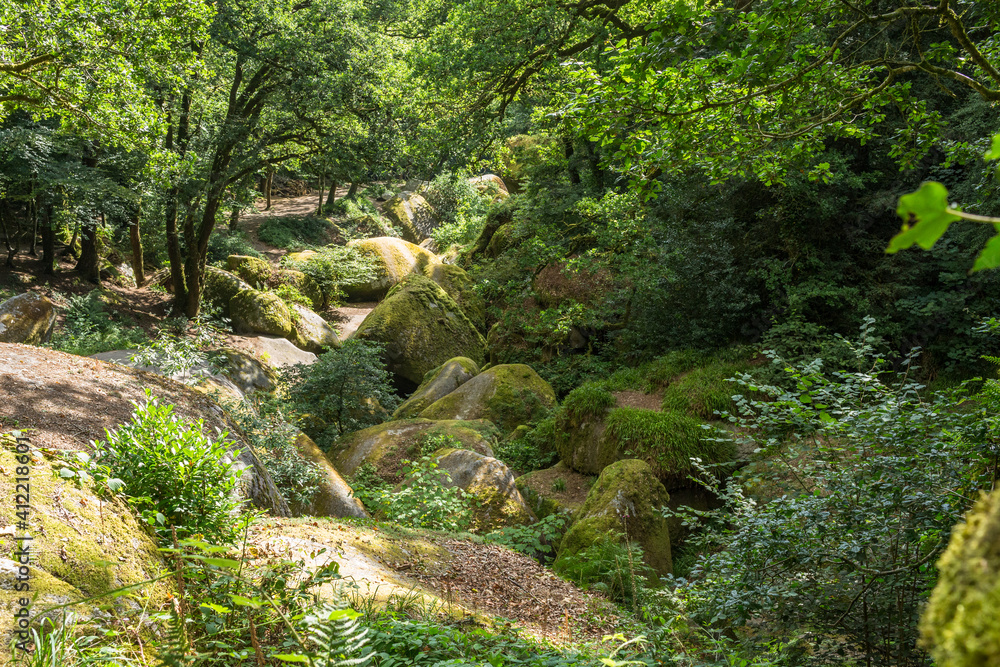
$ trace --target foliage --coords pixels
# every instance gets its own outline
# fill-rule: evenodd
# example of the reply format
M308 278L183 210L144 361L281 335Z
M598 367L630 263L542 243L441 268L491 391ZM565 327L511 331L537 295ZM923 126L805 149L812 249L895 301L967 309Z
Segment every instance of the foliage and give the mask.
M285 373L290 411L297 415L302 428L323 448L328 449L335 439L343 434L381 423L389 417L399 402L382 358L383 348L377 343L350 339L340 347L324 353L311 366L297 365Z
M312 301L298 290L295 286L286 284L280 284L272 290L279 298L289 306L296 305L300 305L311 309L313 305ZM299 314L290 308L290 309L293 319Z
M795 389L756 385L745 375L740 384L771 397L769 401L738 399L739 413L731 418L770 465L756 465L742 475L744 486L730 484L722 495L728 510L713 516L712 548L691 570L691 582L680 582L696 622L735 629L764 622L769 632L744 639L762 651L771 639L787 641L810 629L816 664L824 662L824 644L833 643L870 660L903 665L926 665L927 656L914 649L918 614L936 580L933 563L942 554L951 528L969 506L977 490L990 484L996 445L986 436L995 418L967 401L965 388L923 396L912 378L912 355L900 375L894 374L863 340L855 350L869 364L860 372L838 371L826 376L819 360L803 368L786 368ZM759 503L747 495L748 483L767 493Z
M402 525L457 532L467 529L471 520L471 498L460 487L447 487L451 474L439 468L433 456L424 456L414 462L404 460L402 470L404 478L399 489L385 496L382 501L387 518Z
M674 410L707 420L715 419L715 415L732 408L732 385L727 381L737 374L745 372L748 368L746 364L714 363L696 368L670 384L665 390L662 407L666 410Z
M327 246L317 250L317 254L301 262L287 261L282 262L288 267L301 271L314 280L320 287L323 293L331 303L339 303L345 296L340 288L342 284L364 283L375 279L375 264L371 257L348 246Z
M549 515L530 525L520 526L508 526L491 532L485 535L484 539L488 542L502 545L531 557L544 564L550 563L555 558L555 547L566 531L571 520L568 515L559 513Z
M142 517L162 535L167 535L174 527L181 536L200 534L214 540L229 542L235 538L233 514L240 508L240 501L234 497L239 477L233 467L233 445L222 432L214 440L203 434L203 420L188 424L173 412L173 405L164 404L147 392L146 402L136 405L130 422L105 433L105 439L94 444L94 463L112 471L124 482L124 492L141 513Z
M64 327L56 332L49 344L52 348L73 354L85 356L107 351L133 348L146 342L149 338L141 328L122 323L119 317L108 314L100 290L93 290L83 295L75 295L67 297Z
M534 423L527 431L518 429L509 437L496 443L493 448L495 457L501 460L510 468L522 474L548 467L555 462L556 454L554 446L554 440L556 436L556 424L555 417L551 416Z
M632 542L626 544L610 537L573 554L561 556L557 563L557 572L584 587L604 593L614 600L634 607L639 603L647 581L655 581L655 573L643 560L643 549L638 543Z
M264 258L263 254L254 248L247 234L241 231L235 231L217 230L209 239L207 255L207 263L225 269L227 260L230 255L250 256L257 258Z
M464 174L453 172L444 172L434 178L423 195L432 207L440 223L432 232L432 237L441 249L446 249L453 245L466 245L475 241L484 226L489 207L489 199L487 195L480 195Z
M261 241L275 247L291 250L301 249L306 247L325 244L333 228L332 224L325 219L317 217L278 216L264 218L257 231L257 238Z
M142 664L140 660L127 655L113 640L119 635L115 631L100 627L82 627L77 614L73 610L65 611L56 621L48 617L42 618L38 627L31 627L29 631L34 650L30 652L14 649L14 664L18 667L90 667L96 665L110 665L117 667Z

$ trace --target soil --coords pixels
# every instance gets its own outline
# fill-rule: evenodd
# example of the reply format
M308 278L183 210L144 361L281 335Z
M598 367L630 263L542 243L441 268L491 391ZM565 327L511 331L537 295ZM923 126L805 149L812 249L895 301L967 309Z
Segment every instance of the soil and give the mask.
M554 467L534 472L525 481L526 485L544 498L552 499L564 507L575 510L581 507L584 503L587 495L597 477L584 475L570 469L562 464ZM562 490L554 490L558 480L562 480Z
M616 407L627 407L644 409L658 412L662 410L663 393L659 392L651 394L647 394L642 392L629 390L612 392L616 402Z

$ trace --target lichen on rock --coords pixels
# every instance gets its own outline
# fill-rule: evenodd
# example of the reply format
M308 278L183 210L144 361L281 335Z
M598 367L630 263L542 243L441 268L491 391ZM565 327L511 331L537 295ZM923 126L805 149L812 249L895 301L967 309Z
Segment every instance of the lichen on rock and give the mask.
M423 381L414 393L396 409L392 416L393 419L401 419L416 416L427 407L474 377L479 373L479 367L473 360L466 357L456 357L425 374Z
M32 292L25 292L0 303L0 342L36 345L48 341L51 337L56 320L56 311L55 304L43 295Z
M230 301L230 314L234 329L241 333L255 333L278 336L287 338L291 336L294 330L291 314L286 304L276 294L250 289L244 289L236 294Z
M460 487L473 498L472 531L487 532L507 526L532 524L536 519L517 488L513 474L502 461L470 450L447 448L433 453L439 469L449 472L449 479L443 485L449 488Z

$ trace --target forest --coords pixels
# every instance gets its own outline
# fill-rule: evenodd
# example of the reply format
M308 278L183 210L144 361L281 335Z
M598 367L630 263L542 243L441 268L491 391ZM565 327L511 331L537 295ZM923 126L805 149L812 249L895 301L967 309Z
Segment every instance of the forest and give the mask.
M21 471L24 442L33 441L34 520L16 515L14 477L1 479L0 537L9 556L24 545L14 524L41 532L30 605L16 601L14 560L0 559L0 660L31 667L106 665L639 666L1000 666L1000 94L1000 1L946 0L9 0L0 7L0 468ZM393 595L364 594L357 582L377 569ZM18 633L16 605L33 609L31 628ZM145 546L117 551L115 532Z

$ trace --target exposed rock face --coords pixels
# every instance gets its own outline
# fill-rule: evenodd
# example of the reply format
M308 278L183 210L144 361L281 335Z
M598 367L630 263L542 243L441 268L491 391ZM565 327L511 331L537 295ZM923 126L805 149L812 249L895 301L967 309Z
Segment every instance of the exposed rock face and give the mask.
M298 304L293 304L291 308L293 324L295 331L295 343L297 347L317 354L325 348L340 348L340 341L336 333L324 319L311 310Z
M386 298L364 320L352 337L383 343L389 372L415 385L420 383L427 372L455 357L468 357L478 364L483 363L485 352L485 340L458 305L443 289L430 279L422 276L412 276L390 291Z
M668 503L669 495L645 462L634 459L626 459L608 466L601 474L579 512L576 521L564 537L559 547L556 568L563 559L605 539L638 541L643 546L645 563L662 575L671 574L672 568L669 528L666 521L657 510Z
M614 281L608 269L592 270L585 267L572 265L564 261L550 264L542 269L534 278L532 282L534 290L543 306L552 306L569 302L576 302L586 304L594 304L605 298L614 285Z
M32 292L25 292L0 303L0 342L36 345L50 340L56 319L55 305L45 296Z
M363 464L370 463L379 477L392 484L401 482L400 463L403 459L415 460L421 456L423 444L429 441L450 442L453 447L472 450L487 456L494 455L488 439L495 431L494 425L484 421L435 421L423 419L404 419L385 423L342 436L331 453L331 458L339 472L352 477Z
M230 301L230 314L234 330L240 333L253 333L279 336L287 338L293 334L294 330L291 314L285 303L276 294L250 289L239 291Z
M951 667L982 667L1000 664L1000 539L1000 489L988 496L984 495L967 515L965 521L953 529L948 547L937 564L940 575L920 623L923 645L928 648L936 664Z
M455 301L480 332L485 331L486 317L486 307L483 298L473 289L474 283L465 270L453 264L438 263L430 266L430 270L426 274L443 288Z
M230 303L233 298L242 291L251 289L250 285L234 274L208 265L205 270L203 290L203 299L210 302L221 310L224 316L231 316ZM166 278L169 279L169 271Z
M277 377L273 370L260 362L255 358L238 350L230 349L219 350L221 360L221 373L226 377L242 392L246 394L259 390L266 391L273 389L276 383Z
M359 500L353 496L352 489L316 444L304 433L298 432L294 445L302 457L315 465L321 470L324 478L316 495L309 507L292 507L296 515L367 518L369 515Z
M385 213L396 228L400 230L405 240L417 244L431 236L432 231L438 226L439 221L433 209L423 196L414 192L405 191L390 199L385 205Z
M507 187L502 179L498 176L494 174L487 174L479 176L468 178L470 184L483 196L489 196L492 202L497 203L505 200L510 197Z
M507 435L521 425L544 418L557 403L553 388L525 364L508 364L489 368L423 410L419 416L429 419L487 419L493 422Z
M390 289L412 274L429 275L433 266L441 263L434 254L415 244L393 237L379 237L352 241L347 244L374 261L375 279L361 283L345 284L341 286L350 299L356 301L368 301L382 299Z
M537 520L516 487L514 476L504 463L495 458L472 451L459 449L445 449L435 453L439 469L448 471L450 479L444 486L461 488L474 498L472 529L481 532L486 532L507 526L531 524Z
M286 368L298 364L310 365L317 360L316 354L300 349L286 339L277 337L257 336L259 337L245 337L241 339L254 353L260 357L267 366L274 369Z
M479 367L474 361L465 357L457 357L434 369L426 374L423 381L415 392L399 406L392 416L393 419L402 419L416 416L424 409L436 401L454 390L479 373Z
M222 395L234 400L241 400L248 392L231 380L225 372L221 372L207 361L196 364L189 368L169 374L165 373L162 368L156 365L140 365L132 361L132 357L137 354L139 350L117 350L93 354L90 358L136 368L143 371L155 373L186 384L197 390L220 391Z

